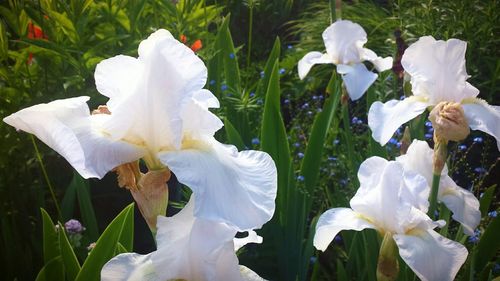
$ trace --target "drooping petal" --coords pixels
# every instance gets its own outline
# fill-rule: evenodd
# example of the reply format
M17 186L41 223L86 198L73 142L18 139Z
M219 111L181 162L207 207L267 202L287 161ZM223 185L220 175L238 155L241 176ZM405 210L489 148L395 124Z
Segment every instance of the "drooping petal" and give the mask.
M319 52L315 51L306 54L298 63L298 72L300 80L304 79L314 64L329 64L333 63L332 58L327 54L323 54Z
M481 213L479 209L479 200L470 192L458 186L449 176L446 176L441 178L438 199L444 203L449 210L453 212L452 218L461 223L465 233L472 236L481 219Z
M429 97L431 104L436 104L442 101L450 101L459 102L466 98L471 98L476 97L479 91L467 82L468 75L465 66L465 60L466 42L455 39L451 39L447 41L437 40L430 36L423 36L415 43L406 49L401 62L405 70L411 77L412 91L414 95L424 96Z
M382 57L376 55L376 53L371 50L367 48L363 48L363 60L366 60L372 62L378 72L381 72L392 68L393 62L393 58L391 57L382 58Z
M180 151L163 152L158 155L160 160L173 171L180 182L188 186L193 190L196 202L195 216L207 219L224 222L237 227L240 232L260 227L273 216L275 206L274 202L277 190L277 174L275 165L271 157L266 153L258 151L246 151L238 152L234 146L226 146L213 140L205 143L189 143Z
M194 93L202 89L206 82L207 76L207 70L202 60L183 44L169 36L167 31L157 31L146 40L141 42L138 61L142 66L143 71L139 76L140 83L132 94L125 96L113 96L108 103L113 104L112 118L106 123L105 130L115 139L132 139L142 142L154 153L163 147L179 148L182 138L182 130L183 126L180 112L185 101L193 97Z
M233 238L236 233L235 229L223 223L196 218L193 213L195 209L194 197L193 196L181 212L172 217L158 217L158 231L157 236L158 250L152 254L151 258L157 274L161 280L181 279L190 280L210 281L223 280L243 280L239 270L238 260L234 251Z
M473 102L464 103L463 106L464 112L470 127L474 130L480 130L489 134L495 138L497 142L497 147L500 151L500 107L487 104L484 100L474 99Z
M133 94L139 85L139 80L142 75L144 65L137 59L132 57L121 55L120 55L104 60L97 64L94 76L97 90L103 95L104 95L112 99L107 104L111 112L115 111L115 102L122 99L126 96Z
M322 35L327 52L335 64L353 64L361 62L363 49L362 47L367 41L367 36L365 31L360 25L347 20L339 20L332 24L324 31Z
M103 134L99 127L100 119L108 117L110 115L95 115L91 116L87 105L88 97L78 97L53 101L47 104L41 104L26 108L4 118L4 122L21 130L35 135L46 144L60 154L85 178L94 177L101 178L110 170L122 164L139 159L144 153L143 148L121 141L114 141Z
M420 231L410 235L396 234L393 237L399 249L399 253L402 258L421 280L426 281L440 280L441 281L453 280L460 268L467 258L468 253L466 248L461 244L444 237L432 230Z
M372 104L369 110L368 117L368 122L369 126L372 131L372 137L382 145L385 145L390 139L394 133L400 126L424 112L428 105L426 101L418 98L419 97L409 97L401 101L391 100L385 103L386 104L377 101Z
M155 273L155 269L151 260L151 254L145 255L141 255L134 253L124 253L126 254L121 254L113 258L104 265L101 271L101 281L161 281Z
M349 96L353 101L358 99L364 94L377 78L379 76L375 73L369 71L363 63L360 63L352 65L343 65L341 64L337 66L338 73L342 74L342 78L345 84L347 92Z
M263 238L256 233L255 231L251 230L252 231L248 231L248 236L243 238L234 238L234 250L237 251L241 248L247 244L252 243L257 243L259 244L263 242Z
M359 231L368 228L376 228L374 225L352 210L348 208L333 208L323 213L320 217L316 225L316 232L314 237L313 244L318 250L325 251L336 235L342 230L355 230Z

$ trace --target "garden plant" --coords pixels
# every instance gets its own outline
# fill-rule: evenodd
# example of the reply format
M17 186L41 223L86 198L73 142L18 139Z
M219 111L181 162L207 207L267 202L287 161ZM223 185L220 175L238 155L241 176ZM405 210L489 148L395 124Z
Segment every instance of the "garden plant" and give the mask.
M284 280L428 280L500 280L499 160L500 156L500 4L495 0L418 1L214 0L10 0L0 3L0 106L2 140L0 163L0 270L3 280L186 280L191 281Z

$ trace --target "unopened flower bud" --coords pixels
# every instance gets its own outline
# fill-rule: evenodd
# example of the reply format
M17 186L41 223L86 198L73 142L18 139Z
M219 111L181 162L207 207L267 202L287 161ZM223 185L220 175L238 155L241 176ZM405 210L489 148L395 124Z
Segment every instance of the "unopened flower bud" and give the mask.
M377 273L376 273L378 281L391 281L396 280L399 272L398 249L396 244L392 236L392 234L387 232L384 236L381 246L378 259L377 269Z
M469 135L470 131L469 126L462 107L461 104L452 102L439 102L430 113L429 118L433 124L434 132L434 137L436 141L459 141L465 139Z
M131 190L131 193L134 198L141 213L154 234L156 231L157 215L165 215L168 203L168 189L167 182L171 176L171 172L167 169L163 170L156 170L150 171L141 177L139 181L137 190Z

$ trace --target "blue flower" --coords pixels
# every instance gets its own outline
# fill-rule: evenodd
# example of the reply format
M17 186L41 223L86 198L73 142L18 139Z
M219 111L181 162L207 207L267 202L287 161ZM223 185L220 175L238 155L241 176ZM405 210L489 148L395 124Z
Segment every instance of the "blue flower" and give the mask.
M307 102L305 103L300 107L303 109L310 107L309 106L309 105Z
M356 124L358 122L358 118L357 117L353 117L351 121L352 124Z
M322 108L317 108L317 112L319 113L322 112Z
M432 127L432 122L430 121L426 121L425 124L426 127Z
M283 102L285 103L283 104L289 104L290 102L290 100L289 99L285 99Z
M403 95L402 96L401 95L399 99L401 100L404 100L405 98L405 96Z
M475 172L479 174L483 174L487 172L487 170L483 167L477 167L474 169L474 173Z
M230 53L229 56L230 59L234 59L235 58L235 54L234 53Z
M254 92L250 92L249 96L252 97L256 96L255 95L255 93Z
M427 131L429 132L427 133L433 133L434 131L435 130L431 127L430 128L429 127Z
M428 133L423 136L427 139L431 139L433 136L434 135Z
M340 140L339 139L335 139L333 142L334 145L336 145L340 143Z
M261 143L260 142L259 138L253 138L251 141L251 142L253 145L257 145Z
M260 77L263 78L264 78L265 74L265 72L263 71L260 72Z
M301 159L305 156L304 155L302 152L298 152L300 153L297 153L298 158Z
M283 68L282 68L280 69L279 70L279 74L282 75L287 71Z
M389 141L389 143L394 145L398 143L398 142L395 138L391 138Z
M213 85L217 82L216 81L212 79L213 80L210 80L209 84L212 85Z
M461 151L463 151L467 149L467 146L464 144L460 145L459 144L458 149Z
M263 100L264 99L260 98L258 99L257 100L257 104L262 105L263 104Z
M318 96L314 95L312 96L312 100L317 100L318 98Z
M228 86L226 84L222 84L221 86L221 90L224 91L228 89Z
M327 159L330 161L337 161L337 157L329 156Z
M287 45L287 49L292 49L294 47L291 45Z
M497 212L495 209L494 211L488 212L488 216L491 218L496 218L497 216Z
M483 142L483 138L481 137L476 137L472 140L476 143L482 143Z
M304 181L304 176L300 175L298 175L297 178L298 181Z

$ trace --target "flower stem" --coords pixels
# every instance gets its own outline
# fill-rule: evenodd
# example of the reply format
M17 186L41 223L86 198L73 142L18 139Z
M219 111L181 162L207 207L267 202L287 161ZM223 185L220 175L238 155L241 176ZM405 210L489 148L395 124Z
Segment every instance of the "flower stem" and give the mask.
M434 214L437 208L437 198L439 189L440 177L441 177L440 173L438 174L433 174L432 184L430 198L430 205L428 213L429 217L434 218Z
M248 40L247 59L246 63L247 63L246 67L249 68L250 64L250 60L252 44L252 39L253 21L253 11L254 5L252 0L249 9L249 23Z
M35 151L36 156L39 163L45 180L51 194L51 196L54 202L58 217L59 220L62 220L62 217L58 202L54 191L45 168L42 158L35 140L33 136L34 135L30 135Z

